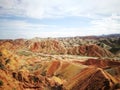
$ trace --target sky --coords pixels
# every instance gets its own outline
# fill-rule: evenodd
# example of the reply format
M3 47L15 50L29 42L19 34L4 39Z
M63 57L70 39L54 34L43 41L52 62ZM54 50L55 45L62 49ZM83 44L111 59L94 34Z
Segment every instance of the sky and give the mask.
M114 33L120 34L120 0L0 0L0 39L13 39L22 38L47 37L65 37L80 36L93 35L97 35L116 34Z

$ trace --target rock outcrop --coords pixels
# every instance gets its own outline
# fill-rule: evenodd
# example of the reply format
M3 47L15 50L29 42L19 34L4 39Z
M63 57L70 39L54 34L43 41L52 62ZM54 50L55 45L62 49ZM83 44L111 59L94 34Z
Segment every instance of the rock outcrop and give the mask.
M114 55L109 51L100 47L96 45L83 45L81 46L76 46L68 48L68 54L75 55L89 56L100 57L110 57Z
M48 54L65 54L66 52L66 51L64 47L59 41L55 40L51 40L47 39L49 40L44 40L37 42L33 42L30 46L30 50L34 52L36 52Z

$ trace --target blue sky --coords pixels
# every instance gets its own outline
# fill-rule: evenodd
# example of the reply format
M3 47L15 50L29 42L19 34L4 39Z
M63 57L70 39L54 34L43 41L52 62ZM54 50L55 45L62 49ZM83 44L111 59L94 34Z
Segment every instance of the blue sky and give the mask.
M0 39L5 39L12 38L10 39L23 38L43 37L59 37L76 36L95 35L109 34L120 33L120 0L0 0Z

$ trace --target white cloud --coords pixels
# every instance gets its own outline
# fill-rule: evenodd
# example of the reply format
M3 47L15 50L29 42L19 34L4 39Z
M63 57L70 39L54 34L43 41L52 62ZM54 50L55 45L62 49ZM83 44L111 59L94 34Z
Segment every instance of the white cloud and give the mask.
M0 31L2 31L0 35L0 38L25 38L42 37L62 37L77 36L94 35L111 34L116 33L120 33L120 24L118 20L119 18L120 20L120 17L115 15L109 17L107 17L100 19L96 19L98 20L91 21L91 26L87 27L80 27L76 28L74 27L72 28L62 27L54 25L35 24L32 24L26 21L12 20L2 20L0 23Z
M72 16L89 16L89 17L97 14L110 15L113 13L120 14L120 0L0 0L0 6L3 7L3 12L1 8L0 12L1 14L5 13L17 15L26 16L36 18L53 18L57 17Z
M117 15L114 16L113 14L112 16L103 18L99 20L97 20L91 21L92 25L92 28L91 29L96 31L98 34L100 32L104 34L115 33L120 33L120 23L119 19L120 21L120 16L115 16Z
M36 24L30 23L26 21L16 20L10 20L4 19L0 19L0 28L1 26L0 30L6 30L4 29L15 30L24 30L22 31L27 30L31 30L35 29L36 30L41 30L45 28L53 28L57 26L53 25L49 25L41 24Z
M0 19L0 30L2 31L0 36L7 37L4 35L9 32L8 36L11 35L13 35L12 38L16 38L17 36L22 37L29 38L38 36L43 37L51 37L70 36L76 36L83 35L81 36L90 35L110 34L115 33L120 33L120 0L0 0L0 16L9 15L33 18L40 19L53 18L51 19L58 18L72 16L80 16L90 18L92 18L90 23L90 26L86 27L77 27L77 28L70 26L73 28L68 28L64 26L50 25L50 23L46 24L48 25L44 24L40 23L40 24L31 23L27 21L23 20L15 20L17 19L11 20L5 19ZM16 33L16 35L14 35L12 34Z
M26 15L31 17L38 18L53 18L57 17L74 16L87 16L89 15L91 17L95 16L96 14L100 15L99 14L107 15L105 14L109 15L107 14L117 13L117 15L120 11L120 1L118 0L108 0L110 1L106 0L50 0L52 1L46 0L35 0L32 2L31 2L27 0L26 0L26 4L27 2L28 6L26 6L26 13L27 11ZM23 3L25 3L24 1Z

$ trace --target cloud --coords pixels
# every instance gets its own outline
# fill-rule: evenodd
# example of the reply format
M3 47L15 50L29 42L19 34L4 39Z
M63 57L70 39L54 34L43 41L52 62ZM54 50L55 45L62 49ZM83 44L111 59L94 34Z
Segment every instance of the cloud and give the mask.
M120 1L118 0L50 0L52 1L46 0L31 0L33 1L27 0L0 0L0 7L3 7L0 9L0 13L3 14L8 14L24 16L35 18L41 18L39 19L48 18L53 18L57 17L57 18L61 17L72 16L84 16L88 17L103 15L111 15L113 13L119 14L120 10Z
M118 32L116 33L120 33L120 16L112 15L113 16L103 18L101 19L91 21L92 27L91 25L92 29L91 27L92 30L96 30L97 33L100 32L104 34L109 34Z
M120 33L120 16L114 15L113 15L109 17L105 17L101 19L95 19L90 22L91 25L87 27L67 27L45 24L34 24L26 21L16 20L8 20L2 19L0 23L0 28L1 26L0 31L1 31L0 38L25 38L42 37L61 37L78 36L94 35L111 34L116 33Z
M4 19L0 19L1 23L0 21L0 28L1 26L0 30L7 30L5 29L12 30L24 30L22 31L27 30L31 30L35 29L40 30L44 28L48 28L57 27L55 25L51 25L41 24L36 24L30 23L25 20L10 20Z
M120 33L120 0L0 0L0 29L1 33L0 34L0 38L17 38L22 37L26 38L39 37L52 37L71 36L78 36L83 35L81 36L90 35L98 35L105 34ZM79 19L80 20L76 21L70 18L75 17ZM33 19L38 21L36 23L33 22ZM42 20L46 22L48 23L43 23ZM14 17L11 20L10 17ZM83 18L84 16L84 19L80 19ZM68 20L68 19L70 19L72 20ZM52 22L50 21L53 20Z

